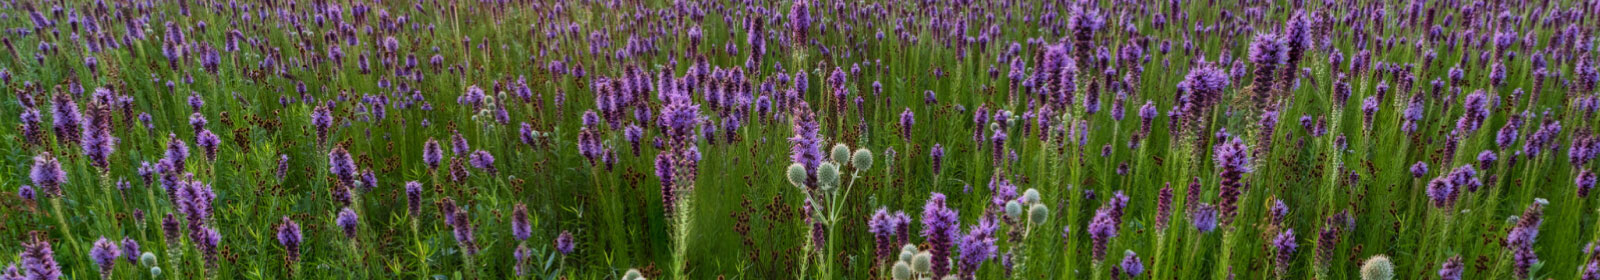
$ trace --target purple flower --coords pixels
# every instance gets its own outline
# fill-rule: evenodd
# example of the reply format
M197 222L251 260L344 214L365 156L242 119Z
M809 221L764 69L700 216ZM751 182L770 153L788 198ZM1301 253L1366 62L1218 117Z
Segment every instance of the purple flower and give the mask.
M1217 223L1216 208L1209 204L1201 203L1192 211L1190 220L1193 226L1201 233L1208 233L1215 230Z
M431 170L436 170L439 166L443 158L441 145L436 140L429 138L424 144L422 157L424 162L429 168Z
M803 48L809 43L808 38L809 29L812 22L809 10L809 0L796 0L791 6L788 15L788 21L790 30L792 34L790 39L793 43L798 44L798 48Z
M315 127L319 144L326 144L328 138L329 130L333 122L333 118L330 109L326 105L322 106L318 106L313 109L310 122Z
M1275 238L1272 243L1275 249L1276 262L1275 262L1278 275L1287 277L1289 266L1293 255L1297 248L1297 244L1293 229L1287 229Z
M491 174L497 174L497 169L494 164L495 160L494 156L488 152L483 150L479 150L471 154L469 161L474 168L483 169L487 170Z
M59 142L64 145L77 145L82 139L81 129L83 121L77 103L65 92L58 92L52 100L53 126Z
M345 207L337 214L336 223L342 230L346 237L355 240L359 223L359 217L352 208Z
M1457 187L1444 177L1440 177L1434 179L1429 182L1426 189L1426 193L1435 208L1448 208L1454 204L1454 198L1458 196L1458 192Z
M524 241L531 237L532 229L529 219L528 211L526 205L518 203L513 206L511 229L513 237L519 241Z
M216 158L216 154L221 141L217 135L208 130L201 130L196 137L196 145L201 148L207 160L214 161Z
M187 144L176 136L175 134L169 134L169 139L166 151L165 152L163 161L166 161L170 166L169 173L179 173L186 167L186 159L190 156Z
M421 184L416 181L410 181L405 184L405 190L407 198L408 209L413 216L421 215Z
M887 208L879 208L868 221L868 232L873 234L876 242L875 253L880 262L885 262L888 260L893 260L892 250L896 244L894 238L896 234L895 221L895 216L888 211Z
M555 247L557 251L564 255L570 255L574 251L575 247L575 240L572 234L568 231L564 231L559 234L555 240Z
M1112 196L1104 205L1097 210L1088 227L1088 232L1093 243L1092 253L1095 261L1102 261L1105 259L1108 240L1117 236L1121 221L1124 207L1129 199L1120 191L1116 191Z
M61 278L62 274L61 268L54 258L51 245L43 232L34 231L30 233L31 237L31 241L22 244L22 250L20 258L27 279L34 280L53 280Z
M808 107L805 102L801 101L796 106L795 111L791 114L793 118L792 130L794 135L788 139L791 147L790 160L802 164L808 173L806 184L807 188L816 188L816 171L824 156L821 150L821 142L818 132L820 128L815 119L814 114Z
M1487 170L1491 167L1498 158L1494 152L1490 150L1486 150L1481 152L1477 157L1478 164L1478 168Z
M287 216L283 216L282 221L277 227L277 232L276 237L280 244L285 247L288 261L293 262L299 258L302 239L300 226Z
M1597 179L1597 175L1589 170L1582 170L1574 179L1577 190L1577 194L1581 197L1586 198L1590 191L1595 187Z
M1135 252L1131 250L1126 250L1124 256L1124 257L1120 265L1123 272L1124 272L1131 278L1138 278L1144 271L1144 265Z
M33 201L36 197L36 193L32 186L26 185L19 186L18 195L21 199L29 201Z
M55 157L48 153L44 153L35 157L30 173L30 178L35 186L39 186L46 196L55 197L59 197L64 195L60 185L67 180L65 171L62 169L61 164Z
M976 224L969 227L968 232L960 241L960 271L964 274L966 279L975 279L977 270L983 262L993 258L997 255L998 251L994 234L998 227L992 218L983 218Z
M1480 128L1490 113L1489 108L1490 104L1486 95L1483 90L1478 90L1467 96L1462 103L1465 111L1464 115L1457 121L1456 130L1461 134L1469 134Z
M1418 161L1410 167L1410 172L1414 178L1420 178L1425 175L1428 171L1428 166L1426 162L1422 161Z
M902 138L906 141L910 141L911 139L912 128L914 121L914 115L908 106L900 116L899 126L900 126Z
M1173 190L1169 183L1159 190L1157 202L1157 214L1155 220L1155 226L1158 231L1164 231L1168 226L1169 221L1172 209Z
M1450 258L1445 261L1437 272L1441 280L1461 280L1465 268L1463 260L1461 256L1457 255Z
M931 166L935 174L940 174L942 170L942 160L945 155L945 150L942 145L936 143L932 148L930 152Z
M121 242L121 254L129 264L137 264L139 256L141 252L139 244L135 240L130 237L125 237Z
M82 144L83 152L93 166L100 168L104 170L110 166L108 160L114 150L118 140L112 133L112 117L110 105L102 102L90 102L89 107L89 123L83 127L84 140Z
M1287 62L1289 49L1286 45L1286 39L1274 33L1261 33L1256 36L1255 40L1251 43L1249 51L1249 61L1255 65L1253 85L1254 98L1257 106L1264 106L1272 90L1278 67Z
M102 236L94 244L90 252L91 259L99 266L101 275L105 279L109 279L117 258L122 254L116 243Z
M328 154L329 168L329 172L337 178L345 187L353 186L356 176L357 169L354 160L348 151L342 147L335 146Z
M454 133L451 139L452 151L456 156L466 155L471 152L471 150L467 139L459 133Z
M1513 266L1518 279L1528 279L1530 266L1539 261L1533 249L1533 244L1539 233L1539 227L1542 222L1543 208L1549 202L1541 198L1531 203L1517 221L1516 225L1509 231L1505 242L1507 249L1512 250L1514 254L1514 261Z
M1252 171L1248 165L1251 160L1249 150L1240 138L1236 137L1215 147L1215 160L1220 173L1221 180L1218 205L1220 210L1221 220L1224 225L1231 224L1232 219L1236 213L1238 199L1243 187L1242 180L1243 174Z
M946 206L946 196L936 192L931 194L924 207L922 216L923 224L921 234L930 245L930 251L933 257L932 263L934 275L940 278L948 274L951 268L949 262L952 244L959 235L959 224L957 211Z
M454 237L461 249L467 255L476 255L478 252L478 248L475 242L474 235L474 229L470 222L470 219L466 211L462 209L455 209L453 216L448 222L452 228L452 232Z

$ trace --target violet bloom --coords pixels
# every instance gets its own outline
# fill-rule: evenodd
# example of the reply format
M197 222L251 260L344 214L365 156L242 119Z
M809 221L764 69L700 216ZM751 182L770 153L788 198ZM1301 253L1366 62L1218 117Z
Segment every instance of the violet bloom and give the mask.
M479 249L475 243L474 234L474 229L470 222L470 219L466 211L461 209L455 209L449 222L452 229L453 235L461 249L467 255L476 255Z
M1244 174L1251 172L1250 161L1250 151L1239 137L1235 137L1228 141L1215 146L1215 159L1217 167L1220 171L1221 182L1218 205L1222 224L1229 225L1236 213L1239 196L1244 186L1241 181Z
M1096 262L1105 260L1108 240L1117 236L1121 221L1123 212L1128 199L1121 191L1117 191L1112 196L1103 206L1096 210L1096 212L1088 227L1088 232L1093 243L1092 253Z
M950 268L950 257L953 243L960 233L959 229L958 212L946 206L946 196L936 192L931 194L924 207L922 218L923 222L923 228L921 234L930 245L929 251L932 255L932 271L936 277L942 277L949 274Z
M346 237L355 240L359 223L359 217L351 208L345 207L339 212L335 223L341 228Z
M201 130L196 137L196 145L201 148L205 157L210 161L215 161L217 152L221 141L218 135L215 134L208 130Z
M993 258L997 255L998 251L994 234L998 227L992 218L983 218L976 224L969 227L968 233L960 239L960 270L966 279L975 279L977 271L983 262Z
M424 144L422 156L424 162L430 170L437 170L443 158L441 145L435 139L429 138Z
M319 145L325 145L327 141L330 127L332 126L333 120L332 114L328 107L324 105L315 107L312 112L310 121L316 130L317 138Z
M790 40L800 48L804 48L809 43L808 36L809 30L812 20L809 10L809 0L798 0L793 2L788 15L789 26L792 34Z
M868 221L868 232L874 235L876 245L875 250L875 254L881 263L894 259L892 250L896 244L894 238L896 234L894 223L895 217L885 208L879 208Z
M81 129L83 121L77 104L66 92L58 92L52 100L53 126L59 142L64 145L78 145L82 138Z
M1445 177L1441 176L1430 181L1426 188L1426 193L1435 208L1446 208L1451 207L1454 203L1454 198L1459 196L1457 186L1453 184Z
M945 155L945 150L942 145L936 143L932 148L930 152L931 166L934 174L940 174L942 169L942 160Z
M416 181L410 181L405 184L405 190L407 198L407 203L408 209L413 216L414 217L421 215L421 194L422 192L420 183Z
M1293 229L1287 229L1275 238L1272 243L1275 249L1276 262L1275 263L1278 275L1287 277L1290 262L1294 253L1298 247Z
M1586 198L1590 191L1595 187L1597 179L1597 175L1589 170L1582 170L1574 179L1575 184L1579 197Z
M1126 250L1124 256L1124 257L1120 265L1123 272L1127 274L1130 279L1137 279L1144 271L1144 265L1135 252L1131 250Z
M816 171L824 156L821 150L821 140L818 134L820 127L816 122L814 114L808 107L804 101L800 101L791 115L793 119L792 131L794 135L788 139L791 147L790 158L793 162L802 164L806 168L807 174L806 186L808 189L817 187L816 180Z
M1513 250L1513 268L1518 279L1528 279L1531 266L1539 261L1534 250L1533 245L1539 233L1539 227L1542 222L1543 208L1548 204L1547 200L1539 198L1529 205L1516 224L1507 235L1505 243L1508 250Z
M67 181L66 174L62 168L60 163L55 157L48 153L44 153L34 157L34 162L30 171L30 178L34 184L40 188L47 197L60 197L64 194L61 188L61 184Z
M1164 231L1168 226L1169 221L1172 209L1173 190L1169 183L1158 191L1157 214L1155 220L1155 228L1159 231Z
M1263 33L1257 35L1254 41L1250 44L1249 55L1250 62L1255 65L1253 73L1254 77L1252 84L1253 98L1257 106L1265 106L1270 96L1279 66L1287 62L1289 49L1286 45L1285 38L1273 33Z
M99 266L102 279L109 279L117 258L122 254L116 243L102 236L93 245L90 252L91 259Z
M18 190L18 195L22 200L29 201L33 201L36 197L36 193L32 186L26 185L21 185Z
M139 256L142 252L138 243L130 237L125 237L121 242L121 253L130 265L137 264ZM135 219L139 221L143 219Z
M530 238L532 233L532 229L526 204L518 203L513 206L511 231L514 238L519 241L524 241Z
M328 154L329 168L329 172L336 177L345 187L353 186L356 176L357 169L354 160L348 151L342 147L335 146Z
M906 141L911 141L912 128L914 121L914 115L908 106L900 116L900 120L899 125L901 130L901 134L902 138Z
M1445 261L1437 272L1441 280L1461 280L1465 269L1465 265L1461 256L1457 255L1450 258Z
M186 143L180 139L174 134L169 134L169 141L164 156L163 161L166 161L170 166L169 173L181 173L181 170L185 169L186 164L186 160L189 156L189 149ZM178 172L173 172L174 169Z
M300 226L287 216L283 216L282 221L277 227L277 232L276 237L280 244L285 247L288 261L293 262L299 258L300 254L300 249L302 238Z
M575 239L573 235L568 231L562 231L557 237L554 241L556 250L560 253L564 255L569 255L574 252L575 246Z
M52 280L61 278L62 272L60 265L54 258L52 247L47 239L45 233L35 231L30 233L31 237L29 241L22 244L22 250L20 254L21 263L28 279Z
M112 133L112 117L110 105L102 102L91 102L89 106L89 123L83 127L82 133L85 137L82 143L83 153L93 166L100 168L104 171L108 171L110 157L114 150L118 140Z
M1208 233L1215 230L1217 223L1216 208L1210 204L1202 203L1195 207L1190 219L1192 224L1196 230L1202 233Z
M469 160L472 166L479 169L485 169L491 174L497 174L497 169L494 164L495 160L494 156L488 152L483 150L479 150L473 153L472 153Z

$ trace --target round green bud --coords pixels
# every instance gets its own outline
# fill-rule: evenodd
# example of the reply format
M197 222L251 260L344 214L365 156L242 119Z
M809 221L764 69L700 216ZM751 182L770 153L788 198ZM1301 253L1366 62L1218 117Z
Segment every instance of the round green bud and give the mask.
M1037 190L1032 188L1028 188L1023 194L1022 199L1024 203L1035 203L1040 202L1041 198L1040 192Z
M641 273L636 269L629 269L621 279L624 280L640 280L644 279Z
M1000 127L998 122L991 122L989 125L989 129L992 131L996 131L1000 130Z
M149 252L144 252L140 257L140 264L147 266L153 266L157 265L157 259L154 254Z
M1394 277L1393 270L1393 264L1386 255L1377 255L1370 258L1362 265L1360 273L1362 280L1390 280Z
M159 277L162 273L162 269L159 267L151 267L150 269L150 273L152 276L152 278Z
M863 148L858 148L854 153L852 157L852 165L854 165L857 170L864 170L871 169L873 162L873 151Z
M1029 211L1029 221L1035 225L1039 225L1043 224L1048 221L1050 214L1049 208L1042 204L1034 204Z
M803 188L805 185L808 174L804 166L798 163L792 163L787 169L787 176L788 180L793 186Z
M903 261L899 261L894 264L892 272L893 279L898 280L910 280L912 272L910 265Z
M912 268L919 274L927 274L931 273L932 266L931 261L932 257L930 253L926 252L921 252L914 256L912 264Z
M850 154L850 150L845 144L839 143L833 146L830 153L832 161L841 164L846 164L849 159Z
M838 166L831 162L824 162L818 166L817 176L819 183L824 190L830 190L839 185L839 170Z
M1008 217L1013 219L1020 218L1023 211L1021 203L1014 200L1012 201L1008 201L1005 205L1005 212Z
M912 261L914 256L917 253L914 251L902 251L900 253L898 261L907 262L908 262Z

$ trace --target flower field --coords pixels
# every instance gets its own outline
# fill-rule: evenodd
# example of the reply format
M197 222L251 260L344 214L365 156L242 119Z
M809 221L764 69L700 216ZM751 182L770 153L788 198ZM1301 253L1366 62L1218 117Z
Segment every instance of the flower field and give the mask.
M499 0L36 1L0 1L0 116L0 273L0 280L107 279L1288 279L1600 279L1600 203L1591 198L1599 168L1600 1L1366 0L1344 1L1137 1Z

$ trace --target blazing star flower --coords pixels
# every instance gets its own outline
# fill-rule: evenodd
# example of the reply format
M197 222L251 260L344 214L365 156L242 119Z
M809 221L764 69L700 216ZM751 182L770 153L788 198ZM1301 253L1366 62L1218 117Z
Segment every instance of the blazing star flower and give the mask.
M1275 262L1278 275L1283 276L1287 275L1291 259L1298 246L1295 238L1294 229L1288 229L1283 232L1278 234L1272 243L1275 249L1276 262Z
M953 243L959 235L959 224L957 211L946 206L946 196L940 193L932 193L925 205L922 215L923 227L921 234L931 245L929 250L933 256L933 274L939 278L949 274L951 268L949 261Z
M335 146L328 154L329 168L329 172L333 175L345 186L354 186L357 169L354 160L348 151L342 147Z
M336 219L336 223L342 230L346 237L355 240L359 223L359 218L353 209L346 207L340 211Z
M424 163L428 166L430 170L437 170L443 158L443 151L441 145L435 139L429 138L424 144L422 156Z
M138 263L138 259L141 252L139 244L135 240L130 237L125 237L121 242L121 254L130 265Z
M1217 145L1215 149L1215 159L1217 166L1221 171L1221 187L1218 205L1220 209L1221 220L1224 225L1229 225L1236 213L1238 198L1244 186L1241 181L1243 174L1251 171L1249 164L1251 160L1249 150L1238 137L1234 137L1230 141Z
M67 182L66 173L62 168L60 163L55 157L48 153L44 153L35 157L30 173L30 178L35 186L40 187L44 194L51 197L60 197L64 194L61 188L61 184Z
M60 279L63 274L60 266L54 258L51 246L44 233L35 231L30 233L31 240L22 244L22 250L20 254L21 263L28 279L34 279L49 280Z
M93 245L90 252L91 259L99 266L102 278L109 279L117 258L119 258L121 253L116 243L102 236Z
M1217 224L1216 208L1209 204L1202 203L1194 208L1191 214L1191 222L1196 229L1197 230L1202 233L1208 233L1214 230Z
M568 231L562 231L555 240L555 247L559 253L565 255L569 255L574 252L575 246L575 239L572 234Z
M1437 273L1441 280L1461 280L1465 269L1465 265L1461 256L1457 255L1447 259L1441 266Z
M983 262L994 258L998 252L998 248L995 244L996 240L994 233L998 228L993 219L988 218L980 219L979 223L969 227L967 234L960 239L960 271L969 279L975 279L977 270Z
M283 216L281 223L277 227L277 232L276 237L280 244L285 247L287 257L289 262L294 262L300 257L300 247L302 240L300 226L287 216Z
M514 205L512 213L512 224L511 229L514 238L519 241L524 241L531 237L532 233L532 227L529 221L528 211L526 205L518 203Z
M1126 250L1124 256L1124 257L1120 265L1123 272L1127 274L1129 278L1136 278L1142 274L1145 268L1142 262L1134 251L1130 250Z

